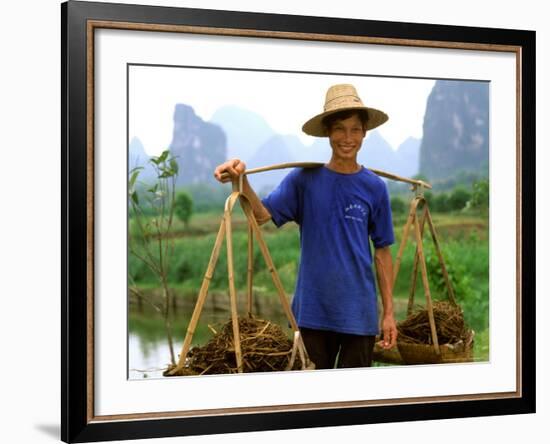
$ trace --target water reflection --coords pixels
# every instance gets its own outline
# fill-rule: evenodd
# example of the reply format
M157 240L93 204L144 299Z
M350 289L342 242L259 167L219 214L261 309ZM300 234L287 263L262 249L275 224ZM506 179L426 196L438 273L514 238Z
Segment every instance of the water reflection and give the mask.
M128 378L134 380L140 380L152 378L163 378L162 373L170 361L170 353L163 320L161 315L151 308L144 306L139 309L131 304L129 314L128 361ZM201 315L199 323L193 336L192 346L203 345L214 335L212 329L217 330L230 319L230 313L226 310L209 310L205 309ZM180 352L193 309L193 305L183 308L179 307L172 317L172 322L174 345L174 352L177 358ZM282 313L273 313L265 316L257 315L277 323L290 333L286 319Z

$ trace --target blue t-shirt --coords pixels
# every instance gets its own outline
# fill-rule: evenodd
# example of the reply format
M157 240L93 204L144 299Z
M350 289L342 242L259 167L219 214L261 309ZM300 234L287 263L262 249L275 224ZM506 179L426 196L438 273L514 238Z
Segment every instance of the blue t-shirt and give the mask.
M372 257L369 238L377 249L394 243L393 226L388 192L385 183L375 174L363 167L359 172L350 174L339 173L323 166L318 168L295 169L288 174L274 191L261 201L271 214L273 222L279 227L289 221L295 221L300 229L301 256L295 292L292 302L292 310L299 326L309 328L361 335L378 335L379 329L376 290L372 265Z

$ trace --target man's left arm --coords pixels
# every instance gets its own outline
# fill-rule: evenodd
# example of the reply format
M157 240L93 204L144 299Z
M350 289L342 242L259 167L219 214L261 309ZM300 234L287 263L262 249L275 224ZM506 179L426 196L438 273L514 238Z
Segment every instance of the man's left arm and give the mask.
M385 349L393 348L396 344L397 338L397 329L394 316L393 299L393 267L390 246L379 248L375 248L374 259L379 289L382 301L383 308L382 329L382 335L383 339L380 344Z

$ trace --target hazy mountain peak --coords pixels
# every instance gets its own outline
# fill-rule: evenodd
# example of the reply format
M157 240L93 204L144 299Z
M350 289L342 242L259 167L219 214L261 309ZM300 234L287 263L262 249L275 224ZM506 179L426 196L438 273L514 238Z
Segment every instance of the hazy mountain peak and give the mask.
M180 172L177 179L178 186L197 183L214 183L213 172L215 167L226 159L226 140L225 133L219 125L205 121L197 115L192 107L186 104L177 104L174 111L173 120L174 125L172 141L170 145L170 149L173 155L178 157Z
M138 137L134 136L131 140L128 147L128 171L129 171L137 167L143 167L139 175L139 180L144 181L148 180L154 177L155 174L153 169L149 162L150 156L147 154L141 141Z
M422 140L411 136L409 136L398 146L397 150L399 150L405 147L412 146L413 146L416 144L420 144Z
M452 176L460 171L473 171L487 174L489 158L489 86L488 82L445 81L437 80L428 98L423 127L423 138L420 151L420 171L431 179L444 179Z
M256 126L261 126L268 129L272 132L273 131L263 116L251 110L235 105L224 105L216 110L209 121L221 121L242 124L243 122L242 117L246 118L245 123Z
M209 121L217 124L222 127L227 137L227 154L228 158L238 157L244 160L248 160L258 148L262 144L271 137L275 133L267 122L264 117L253 111L233 105L227 105L217 109Z
M397 156L399 157L399 161L402 166L401 174L406 177L411 177L417 174L419 170L420 149L421 139L412 137L408 137L405 141L400 144L396 151Z

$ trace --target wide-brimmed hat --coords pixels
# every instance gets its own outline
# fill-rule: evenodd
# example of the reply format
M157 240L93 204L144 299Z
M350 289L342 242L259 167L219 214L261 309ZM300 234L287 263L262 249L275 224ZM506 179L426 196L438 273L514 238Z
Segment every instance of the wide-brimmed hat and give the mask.
M366 110L368 118L366 129L369 130L377 127L386 122L389 118L387 114L377 109L365 106L359 96L354 86L350 84L338 84L330 87L327 92L324 107L324 111L309 120L303 125L302 130L307 134L312 136L323 137L328 136L326 129L321 121L327 116L334 113L346 110Z

